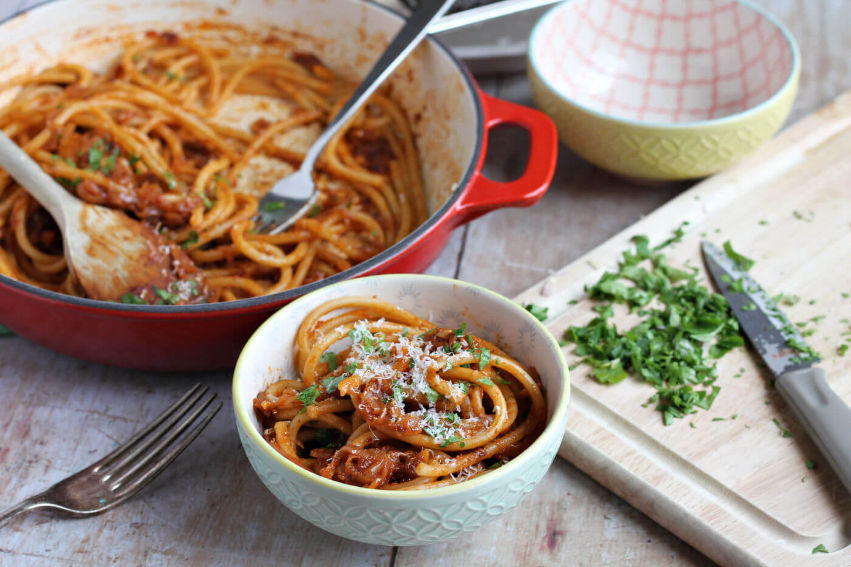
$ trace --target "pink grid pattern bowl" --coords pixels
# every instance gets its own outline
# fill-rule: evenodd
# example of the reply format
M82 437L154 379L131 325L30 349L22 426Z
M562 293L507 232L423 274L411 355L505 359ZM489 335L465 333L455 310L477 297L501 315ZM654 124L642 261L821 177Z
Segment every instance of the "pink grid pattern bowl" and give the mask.
M796 94L801 62L795 39L777 19L745 1L726 0L575 0L557 5L542 18L530 36L528 73L537 105L554 119L562 141L583 158L616 174L642 180L675 180L706 176L731 165L772 136L787 117Z

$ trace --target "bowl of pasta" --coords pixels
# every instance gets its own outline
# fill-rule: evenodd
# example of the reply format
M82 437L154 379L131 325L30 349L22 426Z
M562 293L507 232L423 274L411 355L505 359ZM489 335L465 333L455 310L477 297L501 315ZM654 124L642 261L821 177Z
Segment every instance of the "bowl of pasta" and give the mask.
M559 345L546 328L520 305L483 287L447 278L409 274L369 276L328 286L292 301L268 319L250 338L240 356L233 376L233 401L239 436L252 467L269 490L293 512L330 533L362 542L389 545L417 545L444 541L474 531L515 506L536 486L553 460L563 436L570 394L569 372Z
M117 209L159 231L172 263L169 284L139 286L113 302L88 299L63 258L62 237L55 222L25 190L0 170L0 323L20 335L65 354L106 364L157 370L194 370L232 367L245 340L276 309L300 295L349 278L378 273L422 271L439 255L454 228L495 208L532 205L543 195L554 172L558 138L551 120L539 112L485 95L460 63L435 38L426 39L324 152L313 174L320 195L316 206L290 229L273 236L255 231L259 199L276 180L296 170L307 148L402 24L402 16L377 4L355 0L312 1L308 0L55 0L0 24L0 128L68 191L84 201ZM480 174L491 128L514 123L530 133L530 158L523 176L508 183L491 181Z

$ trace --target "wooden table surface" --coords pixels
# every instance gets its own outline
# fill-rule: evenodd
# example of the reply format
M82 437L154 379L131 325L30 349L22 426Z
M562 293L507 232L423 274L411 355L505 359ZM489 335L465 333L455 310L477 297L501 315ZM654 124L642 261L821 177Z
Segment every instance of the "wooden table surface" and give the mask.
M16 337L0 338L0 509L9 506L85 466L131 435L195 382L202 381L216 391L226 406L200 438L151 485L119 508L89 519L67 519L36 511L0 528L0 565L110 564L345 565L405 566L412 565L711 565L710 561L568 463L558 459L535 491L517 508L471 536L451 543L413 548L392 548L360 544L339 538L306 523L274 499L251 470L237 439L230 403L230 372L162 374L123 370L71 359ZM427 272L475 282L511 297L603 242L688 187L688 183L658 187L634 187L585 163L562 147L554 182L542 201L532 208L499 210L457 230L446 249ZM756 0L786 23L800 43L803 60L800 90L790 121L809 113L851 87L851 27L842 0ZM508 130L494 140L486 172L495 177L520 173L525 162L523 146ZM480 79L483 88L496 96L532 105L527 82L522 75ZM36 2L1 0L0 14Z

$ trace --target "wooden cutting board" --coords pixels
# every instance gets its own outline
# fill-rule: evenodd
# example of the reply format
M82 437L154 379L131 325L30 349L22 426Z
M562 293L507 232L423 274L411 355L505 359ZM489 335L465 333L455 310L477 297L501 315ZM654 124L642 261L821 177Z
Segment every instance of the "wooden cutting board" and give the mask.
M758 366L755 352L736 348L718 362L720 393L712 407L664 427L659 412L640 406L655 392L652 387L632 377L616 385L599 385L582 364L572 371L573 396L570 416L560 455L715 561L727 565L851 565L851 498L773 387L770 374ZM698 245L703 237L720 244L729 239L737 251L757 261L750 274L771 294L797 294L799 302L782 307L792 321L815 331L806 341L824 356L822 365L832 388L851 405L851 350L842 356L839 347L851 341L851 92L786 130L734 168L708 178L578 260L518 296L518 301L546 306L550 316L545 323L558 338L569 325L584 324L595 316L583 288L596 282L604 270L613 270L632 236L645 233L653 244L664 241L684 221L689 221L683 241L663 250L673 266L697 266L710 289ZM571 366L579 362L570 344L564 348ZM830 553L811 553L821 543ZM793 434L785 438L776 421ZM626 329L633 323L624 321L618 328ZM817 463L814 469L807 468L808 459Z

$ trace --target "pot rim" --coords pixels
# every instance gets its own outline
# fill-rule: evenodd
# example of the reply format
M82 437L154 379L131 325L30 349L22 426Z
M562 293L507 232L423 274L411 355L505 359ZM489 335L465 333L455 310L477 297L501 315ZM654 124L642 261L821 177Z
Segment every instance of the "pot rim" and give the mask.
M450 50L434 34L428 34L424 40L441 50L448 58L460 74L471 95L475 112L476 134L470 161L457 184L457 188L443 204L414 230L399 241L370 258L332 276L291 289L267 295L222 302L187 305L133 305L73 296L41 288L0 274L0 287L8 286L43 300L63 303L76 308L109 312L191 315L220 312L234 313L251 311L289 301L325 286L363 275L388 260L398 255L422 238L440 222L446 219L452 208L468 188L473 177L480 167L485 128L484 111L477 84L467 69ZM70 3L74 0L48 0L48 1L1 20L0 27L22 14L31 14L58 3ZM401 14L389 7L371 0L363 0L373 9L378 9L401 21L405 21Z

